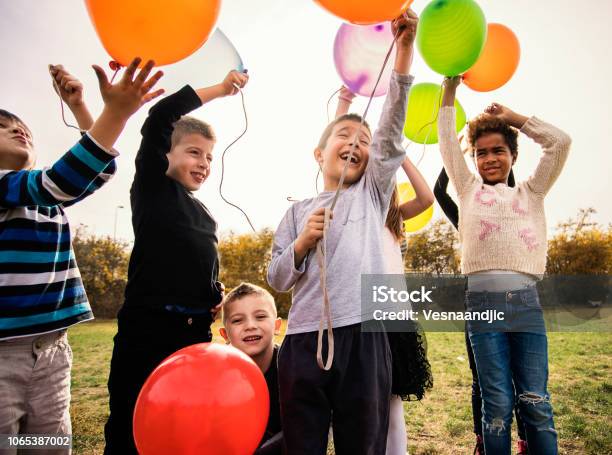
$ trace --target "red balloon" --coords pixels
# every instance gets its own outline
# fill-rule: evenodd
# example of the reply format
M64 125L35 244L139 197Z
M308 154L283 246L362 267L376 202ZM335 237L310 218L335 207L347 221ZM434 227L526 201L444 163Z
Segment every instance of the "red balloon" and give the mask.
M230 346L208 343L201 343L181 349L164 360L151 374L145 383L138 397L133 418L134 436L137 448L141 455L166 455L170 454L193 455L251 455L257 447L265 431L269 412L269 397L266 382L258 366L244 353Z

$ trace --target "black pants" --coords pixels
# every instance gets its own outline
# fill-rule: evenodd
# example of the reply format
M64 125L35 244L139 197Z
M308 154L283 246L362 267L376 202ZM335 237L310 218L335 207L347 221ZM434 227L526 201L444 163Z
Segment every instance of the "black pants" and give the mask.
M469 364L472 374L472 405L474 429L475 434L482 437L482 402L481 393L476 365L472 348L468 335L466 323L465 338ZM518 437L522 440L526 440L526 436L523 422L520 416L520 412L518 406L515 406L515 414L517 425Z
M181 348L197 343L210 342L212 338L210 330L211 320L210 316L189 316L158 310L133 309L123 307L118 316L118 332L114 339L114 345L108 382L110 414L104 430L106 443L104 455L122 455L137 454L133 436L132 420L137 397L148 376L164 359Z
M362 332L359 324L334 329L335 352L332 368L328 371L321 370L316 362L317 331L286 336L280 349L278 361L281 413L281 419L287 454L292 455L317 455L326 453L329 426L332 419L335 453L339 455L349 454L385 455L391 391L391 355L386 332ZM327 353L326 335L322 352Z

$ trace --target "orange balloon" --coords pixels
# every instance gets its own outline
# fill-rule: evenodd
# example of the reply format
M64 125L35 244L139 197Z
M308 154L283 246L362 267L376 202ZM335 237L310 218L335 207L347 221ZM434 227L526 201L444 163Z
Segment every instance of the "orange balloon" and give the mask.
M518 39L511 29L501 24L491 23L488 26L488 31L487 38L484 49L478 60L463 76L463 82L469 87L476 91L483 92L494 90L504 85L510 80L517 68L520 58L520 45Z
M190 55L202 46L211 34L219 15L221 0L86 0L88 12L103 46L112 58L125 67L136 57L142 57L143 63L152 58L158 66L176 62Z
M315 0L315 2L336 16L348 22L359 25L368 25L393 20L408 9L413 0Z

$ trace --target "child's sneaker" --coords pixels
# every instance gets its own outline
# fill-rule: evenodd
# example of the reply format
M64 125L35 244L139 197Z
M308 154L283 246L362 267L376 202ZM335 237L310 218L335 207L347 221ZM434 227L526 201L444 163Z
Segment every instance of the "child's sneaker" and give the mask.
M474 449L473 455L485 455L484 444L482 437L483 436L477 435L477 438L476 445Z
M517 455L527 455L529 454L528 450L527 441L521 440L519 440L518 443L518 450Z

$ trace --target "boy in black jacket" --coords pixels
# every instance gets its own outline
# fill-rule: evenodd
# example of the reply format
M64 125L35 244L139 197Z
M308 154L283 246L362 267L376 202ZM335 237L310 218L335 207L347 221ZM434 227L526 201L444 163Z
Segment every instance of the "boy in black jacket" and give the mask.
M204 182L210 173L215 136L210 126L194 118L182 116L214 99L234 94L249 81L247 75L232 70L220 84L195 90L188 86L158 102L150 111L141 131L143 137L136 159L136 172L131 190L132 221L135 241L129 265L124 304L118 315L118 332L115 338L108 385L110 400L110 415L105 427L105 454L137 454L132 433L132 416L140 389L149 375L161 361L174 352L189 345L211 341L210 327L222 298L222 285L217 281L219 264L217 247L216 222L206 207L192 195Z

